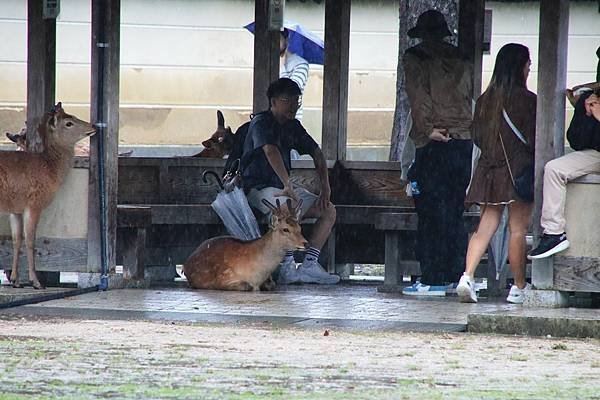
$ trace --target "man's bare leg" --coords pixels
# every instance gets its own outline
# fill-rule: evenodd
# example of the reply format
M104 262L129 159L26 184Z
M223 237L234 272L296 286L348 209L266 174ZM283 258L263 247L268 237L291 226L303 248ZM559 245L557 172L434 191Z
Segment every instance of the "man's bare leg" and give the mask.
M321 250L325 244L331 232L336 220L336 213L335 206L329 202L329 207L320 210L316 203L311 207L304 216L304 218L317 218L312 234L309 240L310 246Z

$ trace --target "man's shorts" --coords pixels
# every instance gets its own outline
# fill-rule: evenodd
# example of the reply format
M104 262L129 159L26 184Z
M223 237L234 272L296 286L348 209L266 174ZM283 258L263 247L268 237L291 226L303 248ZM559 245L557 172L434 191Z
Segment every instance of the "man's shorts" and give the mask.
M285 203L289 197L283 196L276 196L283 190L281 189L272 187L268 187L260 190L251 189L247 196L247 199L250 206L258 210L264 214L270 214L270 209L262 203L262 199L266 199L274 205L276 205L276 199L279 199L280 203ZM316 195L301 187L294 187L294 190L299 200L302 199L301 216L304 216L317 200L319 196Z

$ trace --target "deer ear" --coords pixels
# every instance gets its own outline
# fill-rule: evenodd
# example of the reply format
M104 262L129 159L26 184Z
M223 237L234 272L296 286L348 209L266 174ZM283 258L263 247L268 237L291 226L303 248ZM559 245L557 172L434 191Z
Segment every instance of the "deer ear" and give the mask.
M303 201L304 200L300 199L297 204L296 207L294 214L295 214L297 220L300 221L301 214Z
M223 115L221 111L219 110L217 110L217 113L218 127L225 127L225 120Z
M57 119L56 114L53 114L49 119L48 124L49 124L51 128L55 129L57 125Z
M272 213L270 219L269 225L271 229L275 229L278 225L278 219L276 215Z

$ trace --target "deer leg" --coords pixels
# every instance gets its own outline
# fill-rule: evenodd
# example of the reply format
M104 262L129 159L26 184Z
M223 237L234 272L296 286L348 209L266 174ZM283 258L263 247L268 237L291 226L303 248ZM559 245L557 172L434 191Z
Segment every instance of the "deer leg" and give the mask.
M23 218L21 214L10 214L10 222L12 238L13 250L12 270L11 271L10 281L13 286L17 288L22 287L19 282L18 267L18 263L23 233Z
M223 289L225 290L238 291L253 291L254 289L252 285L245 281L238 281L228 285Z
M276 288L276 284L272 278L271 274L266 281L261 284L260 289L262 291L272 291Z
M35 270L35 247L36 230L41 212L41 210L27 209L24 214L24 226L26 247L27 251L28 269L29 279L32 283L34 289L45 289L45 287L40 283Z

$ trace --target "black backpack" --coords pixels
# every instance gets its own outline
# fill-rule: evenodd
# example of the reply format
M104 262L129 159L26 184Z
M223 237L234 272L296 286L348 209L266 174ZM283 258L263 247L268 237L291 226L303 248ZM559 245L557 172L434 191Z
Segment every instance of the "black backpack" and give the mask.
M224 169L223 176L224 176L229 172L234 173L241 169L239 163L242 157L244 148L244 144L247 134L251 120L238 127L234 135L234 140L233 144L232 149L226 161Z

